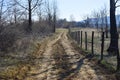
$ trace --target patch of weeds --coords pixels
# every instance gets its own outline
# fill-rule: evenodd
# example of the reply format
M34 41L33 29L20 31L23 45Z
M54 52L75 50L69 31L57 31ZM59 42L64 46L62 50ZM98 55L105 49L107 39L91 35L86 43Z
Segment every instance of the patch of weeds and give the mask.
M22 64L20 64L16 66L11 66L6 68L5 70L0 72L0 79L4 79L7 80L11 79L16 80L23 80L27 74L28 70L29 72L30 66L31 65L24 64L26 65Z
M109 70L110 71L114 72L115 71L115 67L114 69L111 64L104 60L103 59L100 63L101 66Z
M41 56L44 52L46 48L47 42L48 44L48 39L47 38L42 41L38 43L38 42L33 45L34 47L33 48L33 52L29 55L32 57L37 58Z

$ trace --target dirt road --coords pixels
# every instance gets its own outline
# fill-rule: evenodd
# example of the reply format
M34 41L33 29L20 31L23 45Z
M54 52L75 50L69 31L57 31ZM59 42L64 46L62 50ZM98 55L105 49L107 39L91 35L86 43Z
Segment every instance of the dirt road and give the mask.
M38 50L34 53L34 54L36 58L34 61L35 62L34 65L35 65L34 67L30 69L30 71L25 79L26 80L116 80L113 75L108 74L103 71L101 71L102 69L93 62L93 63L86 58L78 51L77 51L73 45L73 41L68 38L68 35L66 30L59 30L58 33L51 37L38 44L39 46Z

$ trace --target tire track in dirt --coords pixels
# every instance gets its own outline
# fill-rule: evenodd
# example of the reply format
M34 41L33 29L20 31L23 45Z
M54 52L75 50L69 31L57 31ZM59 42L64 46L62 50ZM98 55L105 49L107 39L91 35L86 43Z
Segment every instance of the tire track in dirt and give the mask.
M54 75L51 74L53 65L55 62L53 58L53 49L54 51L53 46L57 44L60 39L61 39L62 33L60 33L51 38L47 41L45 42L47 42L46 45L45 49L43 50L45 50L43 54L42 52L42 55L40 57L43 59L36 59L37 65L39 65L39 66L37 69L35 66L35 69L31 70L30 75L30 77L29 75L26 79L25 77L25 80L30 80L28 79L35 80L53 80L50 78ZM37 53L38 54L38 52L41 52L41 47L40 50L39 49ZM41 53L39 53L40 55Z
M60 35L56 35L59 36L55 39L49 42L48 43L45 51L43 55L43 57L48 57L47 58L48 61L49 59L50 61L53 55L53 51L51 50L53 50L53 46L60 40L62 33L58 34ZM54 75L51 75L53 65L52 67L53 62L54 64L54 59L52 62L45 62L45 64L41 66L43 67L41 68L44 72L44 69L47 69L48 70L45 75L46 76L46 80L50 80L52 78L50 77ZM38 77L39 80L40 75L36 76ZM46 61L46 58L42 60L44 61L42 62L44 62L45 59Z
M61 80L116 80L114 76L113 75L109 75L108 73L108 75L104 72L102 72L103 69L96 65L95 64L95 63L90 62L88 58L79 53L78 51L73 48L75 47L73 47L71 42L70 39L69 40L66 32L65 32L62 37L61 43L63 46L67 55L72 56L69 60L69 63L73 63L69 66L71 66L71 68L69 72L70 73L65 76L64 77L63 75Z
M36 67L34 68L36 69L31 69L31 73L30 74L25 80L107 80L106 76L103 76L102 74L101 71L97 71L102 75L99 75L96 73L96 69L100 69L101 68L97 67L94 65L91 66L92 63L84 56L77 51L72 44L73 41L68 38L68 34L67 31L63 30L64 31L59 32L59 34L55 35L54 38L52 38L47 41L44 53L41 55L42 59L36 59L35 62L39 62L36 64L40 66ZM95 68L91 67L94 66Z
M79 52L75 50L73 46L71 45L71 41L68 39L67 34L68 33L64 33L63 37L62 35L62 40L61 41L63 42L61 42L64 48L66 53L68 53L66 54L70 56L73 57L69 59L69 63L72 63L71 68L69 72L70 72L70 73L62 78L65 80L67 79L68 80L89 80L88 76L90 75L90 77L92 77L92 79L89 79L92 80L97 80L97 75L95 75L95 73L92 69L92 68L87 65L85 65L84 63L84 56L79 53ZM72 79L70 76L74 75L79 72L80 69L82 71L80 73L81 77L76 79ZM92 72L89 72L90 70ZM86 77L86 79L83 78ZM84 64L85 66L84 68ZM88 69L89 71L87 71Z

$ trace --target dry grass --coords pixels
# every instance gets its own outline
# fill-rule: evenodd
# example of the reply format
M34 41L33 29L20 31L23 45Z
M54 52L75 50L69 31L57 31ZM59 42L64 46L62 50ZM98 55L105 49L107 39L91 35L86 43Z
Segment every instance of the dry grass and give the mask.
M97 31L99 30L92 28L74 28L76 29L72 29L72 31L83 31L83 47L81 48L85 49L85 32L87 32L87 36L88 40L87 38L88 42L88 51L91 52L91 40L92 36L91 38L92 34L92 31L94 31L94 52L97 58L100 59L101 51L101 32L98 32L101 30ZM111 64L111 67L112 65L115 70L117 63L117 61L116 56L109 56L107 52L107 50L109 46L110 42L110 38L105 38L104 51L104 60ZM110 37L110 34L109 35ZM120 40L119 41L120 43Z
M5 80L11 79L12 80L22 80L26 77L28 73L33 67L34 66L36 66L35 62L34 62L36 58L37 58L41 55L42 55L43 52L41 51L44 51L44 47L45 48L49 38L49 34L47 37L46 35L43 39L43 41L41 37L34 40L35 39L31 36L26 37L23 39L22 37L22 40L18 40L15 42L17 42L15 46L13 47L17 47L15 49L15 51L8 52L10 53L2 56L0 56L0 80L2 79ZM39 50L40 49L42 50Z
M17 65L7 67L7 68L0 72L0 79L7 79L5 80L10 79L14 79L15 80L15 79L19 80L23 80L29 70L30 66L31 65L27 64L19 63L20 64L15 64Z
M67 34L67 30L62 29L58 29L55 35L54 33L53 36L47 37L46 37L42 40L36 39L31 41L31 43L32 43L30 47L27 51L26 54L28 54L27 56L23 57L10 55L1 57L0 59L2 60L0 64L0 79L7 80L9 79L14 80L47 80L45 79L52 80L66 80L66 77L68 77L75 74L76 76L76 72L77 72L81 73L77 75L77 78L74 77L74 79L67 79L70 80L75 80L84 78L83 79L83 80L91 78L92 79L96 79L96 72L91 65L90 67L89 64L93 64L85 60L83 62L81 67L79 64L79 59L83 58L84 57L80 54L79 47L80 46L75 46L78 44L74 44L74 42L68 38ZM78 76L82 75L81 78ZM94 64L95 68L97 67ZM87 77L84 76L88 75L87 76Z
M0 56L0 79L10 79L17 80L15 79L19 80L23 80L27 75L33 74L30 72L35 71L32 69L39 69L37 68L41 66L41 64L36 63L39 62L40 58L42 58L42 56L45 51L46 48L47 50L47 46L46 45L52 40L56 39L57 37L57 36L62 29L58 29L56 33L52 35L52 34L47 35L38 36L30 35L16 41L16 45L14 45L15 49L15 51L14 52L10 51L8 55ZM33 78L28 78L30 79L26 79L29 80Z

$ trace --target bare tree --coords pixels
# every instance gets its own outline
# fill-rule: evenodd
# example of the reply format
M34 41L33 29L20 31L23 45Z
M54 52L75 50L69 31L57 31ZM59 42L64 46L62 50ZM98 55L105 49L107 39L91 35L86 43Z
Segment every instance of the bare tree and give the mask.
M104 30L106 33L106 38L108 38L108 25L107 14L108 16L107 7L105 5L102 9L101 7L100 13L101 17L101 22L102 32L105 26L105 30Z
M101 30L103 33L104 27L104 22L105 18L103 17L105 17L104 13L105 15L104 10L100 10L100 17L101 23L100 21L101 26Z
M58 10L57 6L57 2L55 0L53 3L53 31L55 34L56 28L57 16L57 10Z
M95 26L97 29L98 31L100 20L100 15L98 11L94 11L93 16L95 19L94 23L95 21Z
M3 6L4 0L1 0L0 3L0 33L1 33L3 29L2 25L2 21L3 11Z
M116 10L116 4L115 0L110 0L110 30L111 38L110 45L108 49L109 52L115 52L115 54L118 49L118 36L116 22L116 18L115 14ZM118 1L119 0L117 0L117 1Z
M3 28L2 27L6 22L5 18L9 17L8 16L7 14L6 16L7 11L12 7L10 6L8 6L8 4L6 0L0 0L0 27L1 31Z
M18 12L16 0L13 0L13 9L14 21L15 25L17 22L17 10Z
M7 14L8 16L9 14L8 20L11 24L12 23L16 24L18 20L17 21L18 16L18 12L19 10L18 6L16 2L16 0L11 0L11 3L10 1L8 5L12 7L8 9Z
M9 7L7 6L7 2L4 0L0 0L0 25L2 25L4 21L3 22L3 18L6 12L8 11Z
M70 26L68 27L76 27L74 26L74 22L75 20L74 15L70 15Z
M50 2L48 1L45 2L46 12L45 10L46 14L46 19L51 30L52 32L53 30L53 24L52 26L53 19L52 10L52 6L50 6Z
M29 15L28 20L28 32L31 32L32 28L31 29L32 23L32 14L37 7L42 4L42 0L26 0L27 2L27 7L21 3L19 2L21 1L16 0L16 3L20 6L28 11L28 17ZM22 2L23 2L23 1L22 0Z
M43 10L41 6L39 6L37 10L37 15L39 19L39 23L40 21L41 23L42 19Z
M58 9L56 0L48 1L50 0L45 0L44 3L44 5L40 6L39 7L37 10L37 14L39 18L39 21L43 20L47 20L46 21L44 21L48 23L45 25L50 27L47 29L51 29L49 30L54 33L56 31L56 27L58 15L57 16L58 12Z
M1 0L0 5L0 23L1 25L2 18L3 6L4 0Z
M118 41L118 37L119 39L118 35L116 23L116 15L115 17L116 8L117 6L118 8L117 3L119 0L110 0L110 33L111 37L110 41L110 45L107 51L110 52L115 53L113 54L117 54L117 70L120 70L120 59L119 54Z

